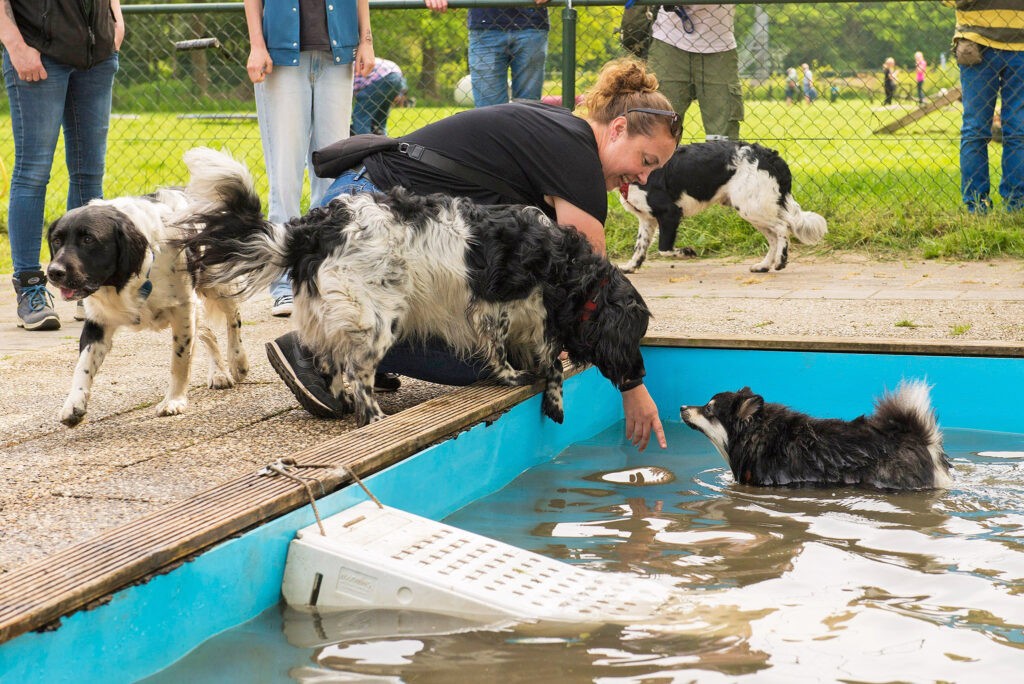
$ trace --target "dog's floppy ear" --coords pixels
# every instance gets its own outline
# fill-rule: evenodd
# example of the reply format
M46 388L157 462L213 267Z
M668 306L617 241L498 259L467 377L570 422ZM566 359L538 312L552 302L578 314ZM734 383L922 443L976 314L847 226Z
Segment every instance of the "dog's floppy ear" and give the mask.
M740 393L750 395L742 400L737 411L737 416L739 420L746 421L760 411L764 404L763 398L758 395L751 394L750 389L745 387Z
M52 259L54 252L52 245L52 239L55 229L61 221L61 217L52 222L48 227L46 233L47 246L49 253Z
M114 272L103 285L113 286L119 292L133 276L139 273L149 245L147 239L138 229L129 217L123 213L115 210L113 233L114 243L117 251Z

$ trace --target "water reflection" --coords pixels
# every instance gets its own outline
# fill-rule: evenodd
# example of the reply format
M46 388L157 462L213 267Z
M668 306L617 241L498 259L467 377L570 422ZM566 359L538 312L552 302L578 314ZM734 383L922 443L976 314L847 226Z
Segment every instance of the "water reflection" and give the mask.
M341 682L470 682L839 681L1018 681L1024 655L1024 436L947 429L946 444L954 463L955 488L944 492L889 493L865 490L763 489L737 485L707 441L679 424L668 425L672 453L658 456L659 475L620 439L621 425L523 474L508 487L458 512L445 522L572 563L596 569L654 576L680 587L682 599L643 625L481 625L432 616L367 611L330 616L273 613L262 618L277 635L261 634L261 659L279 651L270 681ZM204 645L213 660L253 659L237 636ZM204 681L179 663L162 681Z

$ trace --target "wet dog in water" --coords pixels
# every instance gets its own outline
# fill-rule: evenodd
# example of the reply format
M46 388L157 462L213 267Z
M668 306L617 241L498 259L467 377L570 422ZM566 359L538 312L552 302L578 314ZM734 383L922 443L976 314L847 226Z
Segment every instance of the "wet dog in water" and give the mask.
M704 406L681 406L682 421L709 438L728 463L737 483L761 486L859 486L900 490L948 488L952 483L949 463L942 445L942 437L930 401L928 385L921 381L902 382L894 393L887 393L875 401L875 413L851 421L815 418L792 410L780 404L769 403L746 387L737 392L718 393Z

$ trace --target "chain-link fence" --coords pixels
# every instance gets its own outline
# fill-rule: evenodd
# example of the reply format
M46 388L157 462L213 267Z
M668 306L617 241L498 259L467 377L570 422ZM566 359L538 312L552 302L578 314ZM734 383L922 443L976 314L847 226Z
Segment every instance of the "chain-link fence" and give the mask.
M953 8L930 2L772 3L678 7L653 5L654 24L649 56L677 108L694 99L684 115L683 143L703 140L706 134L732 134L776 148L791 165L798 201L836 221L864 221L865 211L880 216L928 211L960 212L958 149L962 113L957 64L948 57L955 20ZM265 175L252 89L245 72L248 42L241 2L212 4L124 6L128 30L115 86L105 189L107 196L146 192L161 184L179 184L186 179L180 155L195 144L227 149L248 162L265 191ZM387 133L398 136L474 104L468 80L466 8L470 3L453 1L447 13L432 13L413 0L372 0L375 53L400 65L408 90L387 115ZM546 100L560 102L563 89L584 92L607 60L627 54L621 42L622 4L601 0L575 3L571 11L559 0L549 3L550 27L543 93ZM46 206L48 220L61 213L68 179L59 150ZM0 108L0 154L8 172L14 159L6 102ZM696 60L677 50L697 45L715 52ZM998 184L999 145L991 144L993 185ZM891 83L886 87L885 63L891 57ZM927 64L919 82L916 54ZM575 57L568 73L562 64Z

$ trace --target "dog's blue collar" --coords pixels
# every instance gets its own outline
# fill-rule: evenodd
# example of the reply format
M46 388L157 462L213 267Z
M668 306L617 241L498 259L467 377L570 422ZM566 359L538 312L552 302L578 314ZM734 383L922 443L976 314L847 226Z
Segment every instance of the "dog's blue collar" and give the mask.
M156 259L156 255L151 246L150 251L152 258L150 265L147 269L146 279L139 289L138 294L142 300L146 300L152 292L153 288L150 278L150 274L152 266Z

